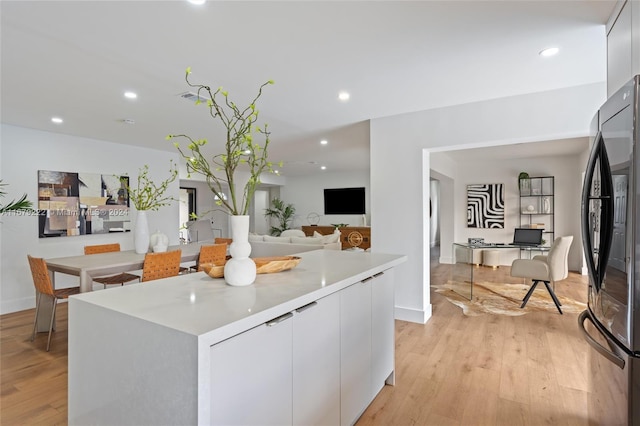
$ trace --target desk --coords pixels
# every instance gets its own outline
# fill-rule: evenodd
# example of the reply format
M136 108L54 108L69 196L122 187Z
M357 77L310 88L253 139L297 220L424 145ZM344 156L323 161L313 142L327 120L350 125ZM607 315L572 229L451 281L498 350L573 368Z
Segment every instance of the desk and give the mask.
M523 251L527 252L530 258L532 252L548 252L551 247L543 246L526 247L510 244L495 244L489 243L481 244L453 243L452 248L453 268L452 266L451 282L458 285L454 287L457 293L471 300L473 297L474 268L473 257L475 250L491 250L504 249L519 250L519 255Z

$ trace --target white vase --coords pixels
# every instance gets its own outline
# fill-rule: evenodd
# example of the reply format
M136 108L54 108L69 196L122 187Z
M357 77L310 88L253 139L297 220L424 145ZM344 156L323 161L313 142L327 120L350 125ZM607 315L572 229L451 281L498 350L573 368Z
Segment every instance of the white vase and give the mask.
M256 264L249 256L251 252L251 246L248 240L249 226L249 221L250 217L246 215L231 216L231 228L232 242L229 249L231 257L226 263L224 269L224 278L227 283L232 286L246 286L254 283L256 276Z
M150 237L149 233L147 216L146 213L148 212L144 211L137 211L135 227L134 228L134 242L135 252L139 254L143 254L147 253L149 249Z
M155 233L150 236L150 246L154 252L166 252L168 245L168 239L167 235L163 233L158 229Z

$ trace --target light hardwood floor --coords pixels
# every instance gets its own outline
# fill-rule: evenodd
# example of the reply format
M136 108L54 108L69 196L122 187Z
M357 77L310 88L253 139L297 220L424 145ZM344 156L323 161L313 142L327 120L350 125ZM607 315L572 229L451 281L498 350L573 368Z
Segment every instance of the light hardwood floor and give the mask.
M433 316L426 325L396 321L396 386L385 386L358 422L358 425L586 425L586 344L578 333L576 314L534 313L517 317L486 315L469 318L443 297L432 291ZM58 309L57 330L52 338L51 351L46 353L46 333L39 333L34 343L29 340L33 317L33 310L0 316L0 344L1 360L0 425L48 425L67 424L67 309L63 302ZM586 301L586 278L572 272L569 279L557 284L556 293ZM431 270L432 284L442 284L449 278L449 265L436 265ZM492 280L509 279L507 266L494 271L486 268L478 268L475 274L485 274Z
M577 314L535 313L515 317L491 315L467 317L456 307L439 294L431 290L432 317L425 325L396 321L396 386L385 386L357 423L358 426L379 425L588 425L586 413L587 382L585 373L587 344L578 332ZM571 272L569 279L556 283L556 293L586 303L587 289L587 278ZM496 271L479 266L475 273L480 278L500 282L522 282L509 276L509 267L501 267ZM431 270L431 284L442 284L449 278L450 266L436 264ZM547 291L543 288L535 291Z

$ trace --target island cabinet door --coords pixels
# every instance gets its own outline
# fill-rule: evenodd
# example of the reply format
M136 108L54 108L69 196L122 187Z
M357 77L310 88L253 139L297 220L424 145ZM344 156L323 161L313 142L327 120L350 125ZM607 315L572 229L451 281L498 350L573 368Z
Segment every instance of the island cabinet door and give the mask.
M385 384L394 384L394 379L395 361L394 363L395 349L394 298L394 287L393 270L388 270L384 272L374 275L374 279L371 284L372 290L372 398L374 398Z
M340 292L341 297L340 304L341 334L340 338L341 348L341 417L340 421L342 425L352 425L364 411L372 399L371 374L372 314L371 305L371 277L348 287Z
M340 295L335 293L295 310L293 325L293 425L338 425L340 421Z
M292 425L292 314L290 313L212 346L210 350L211 362L211 411L212 425Z

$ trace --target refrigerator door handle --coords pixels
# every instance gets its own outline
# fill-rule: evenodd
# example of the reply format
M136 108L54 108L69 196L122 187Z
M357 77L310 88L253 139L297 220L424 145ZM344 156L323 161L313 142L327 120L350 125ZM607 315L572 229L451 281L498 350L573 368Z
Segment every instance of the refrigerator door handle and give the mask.
M588 319L594 326L597 330L598 328L593 321L589 315L587 310L584 310L579 316L578 320L579 328L588 344L600 354L613 363L621 369L624 369L625 364L625 360L616 354L612 352L598 343L587 331L584 326L584 321Z

